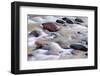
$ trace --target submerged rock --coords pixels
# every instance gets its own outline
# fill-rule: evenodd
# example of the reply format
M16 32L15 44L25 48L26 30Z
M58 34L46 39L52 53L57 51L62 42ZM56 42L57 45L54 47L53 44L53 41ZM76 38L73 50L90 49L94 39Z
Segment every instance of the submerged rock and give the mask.
M88 48L80 44L71 44L70 47L76 50L77 50L86 51L84 52L88 51Z
M68 18L65 17L61 19L63 20L70 24L74 24L73 21Z
M46 23L41 24L43 25L43 29L45 29L51 32L55 32L59 30L60 28L60 26L56 23L55 23L50 22Z

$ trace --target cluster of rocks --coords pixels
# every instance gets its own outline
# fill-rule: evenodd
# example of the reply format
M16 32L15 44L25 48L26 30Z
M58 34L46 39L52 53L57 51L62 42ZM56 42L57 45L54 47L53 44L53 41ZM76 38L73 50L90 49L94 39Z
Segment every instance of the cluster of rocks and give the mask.
M87 51L88 53L88 32L87 21L87 17L69 17L53 16L40 16L32 17L32 15L31 14L28 18L28 27L32 27L28 29L29 33L28 34L28 60L48 60L52 59L50 60L57 59L66 59L83 58L87 58L88 54Z

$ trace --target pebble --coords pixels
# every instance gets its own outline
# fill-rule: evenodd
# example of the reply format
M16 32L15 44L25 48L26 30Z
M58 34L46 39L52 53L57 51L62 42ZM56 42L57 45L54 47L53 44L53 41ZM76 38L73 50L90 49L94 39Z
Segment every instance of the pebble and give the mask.
M74 24L73 21L68 18L65 17L61 19L63 20L70 24Z
M85 52L88 51L88 48L80 44L71 44L70 47L76 50L80 50Z
M51 32L56 32L60 29L60 25L59 27L57 23L53 23L49 22L47 23L43 23L42 26L43 24L43 29L47 30Z
M57 24L58 23L64 24L65 22L62 20L56 20Z

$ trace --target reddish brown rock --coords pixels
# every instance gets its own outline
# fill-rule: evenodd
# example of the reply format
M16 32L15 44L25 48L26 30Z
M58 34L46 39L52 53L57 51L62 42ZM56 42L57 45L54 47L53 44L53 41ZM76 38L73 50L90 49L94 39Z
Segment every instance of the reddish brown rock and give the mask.
M60 28L60 26L56 23L55 23L50 22L46 23L41 24L43 25L43 29L45 29L51 32L55 32L59 30Z

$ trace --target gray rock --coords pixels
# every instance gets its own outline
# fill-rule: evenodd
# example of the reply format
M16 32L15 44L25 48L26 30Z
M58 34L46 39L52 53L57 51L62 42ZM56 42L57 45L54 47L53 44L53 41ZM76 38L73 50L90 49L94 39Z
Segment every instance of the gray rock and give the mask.
M88 48L82 45L78 44L72 44L71 43L70 48L76 49L74 50L77 50L86 51L84 52L88 51Z

